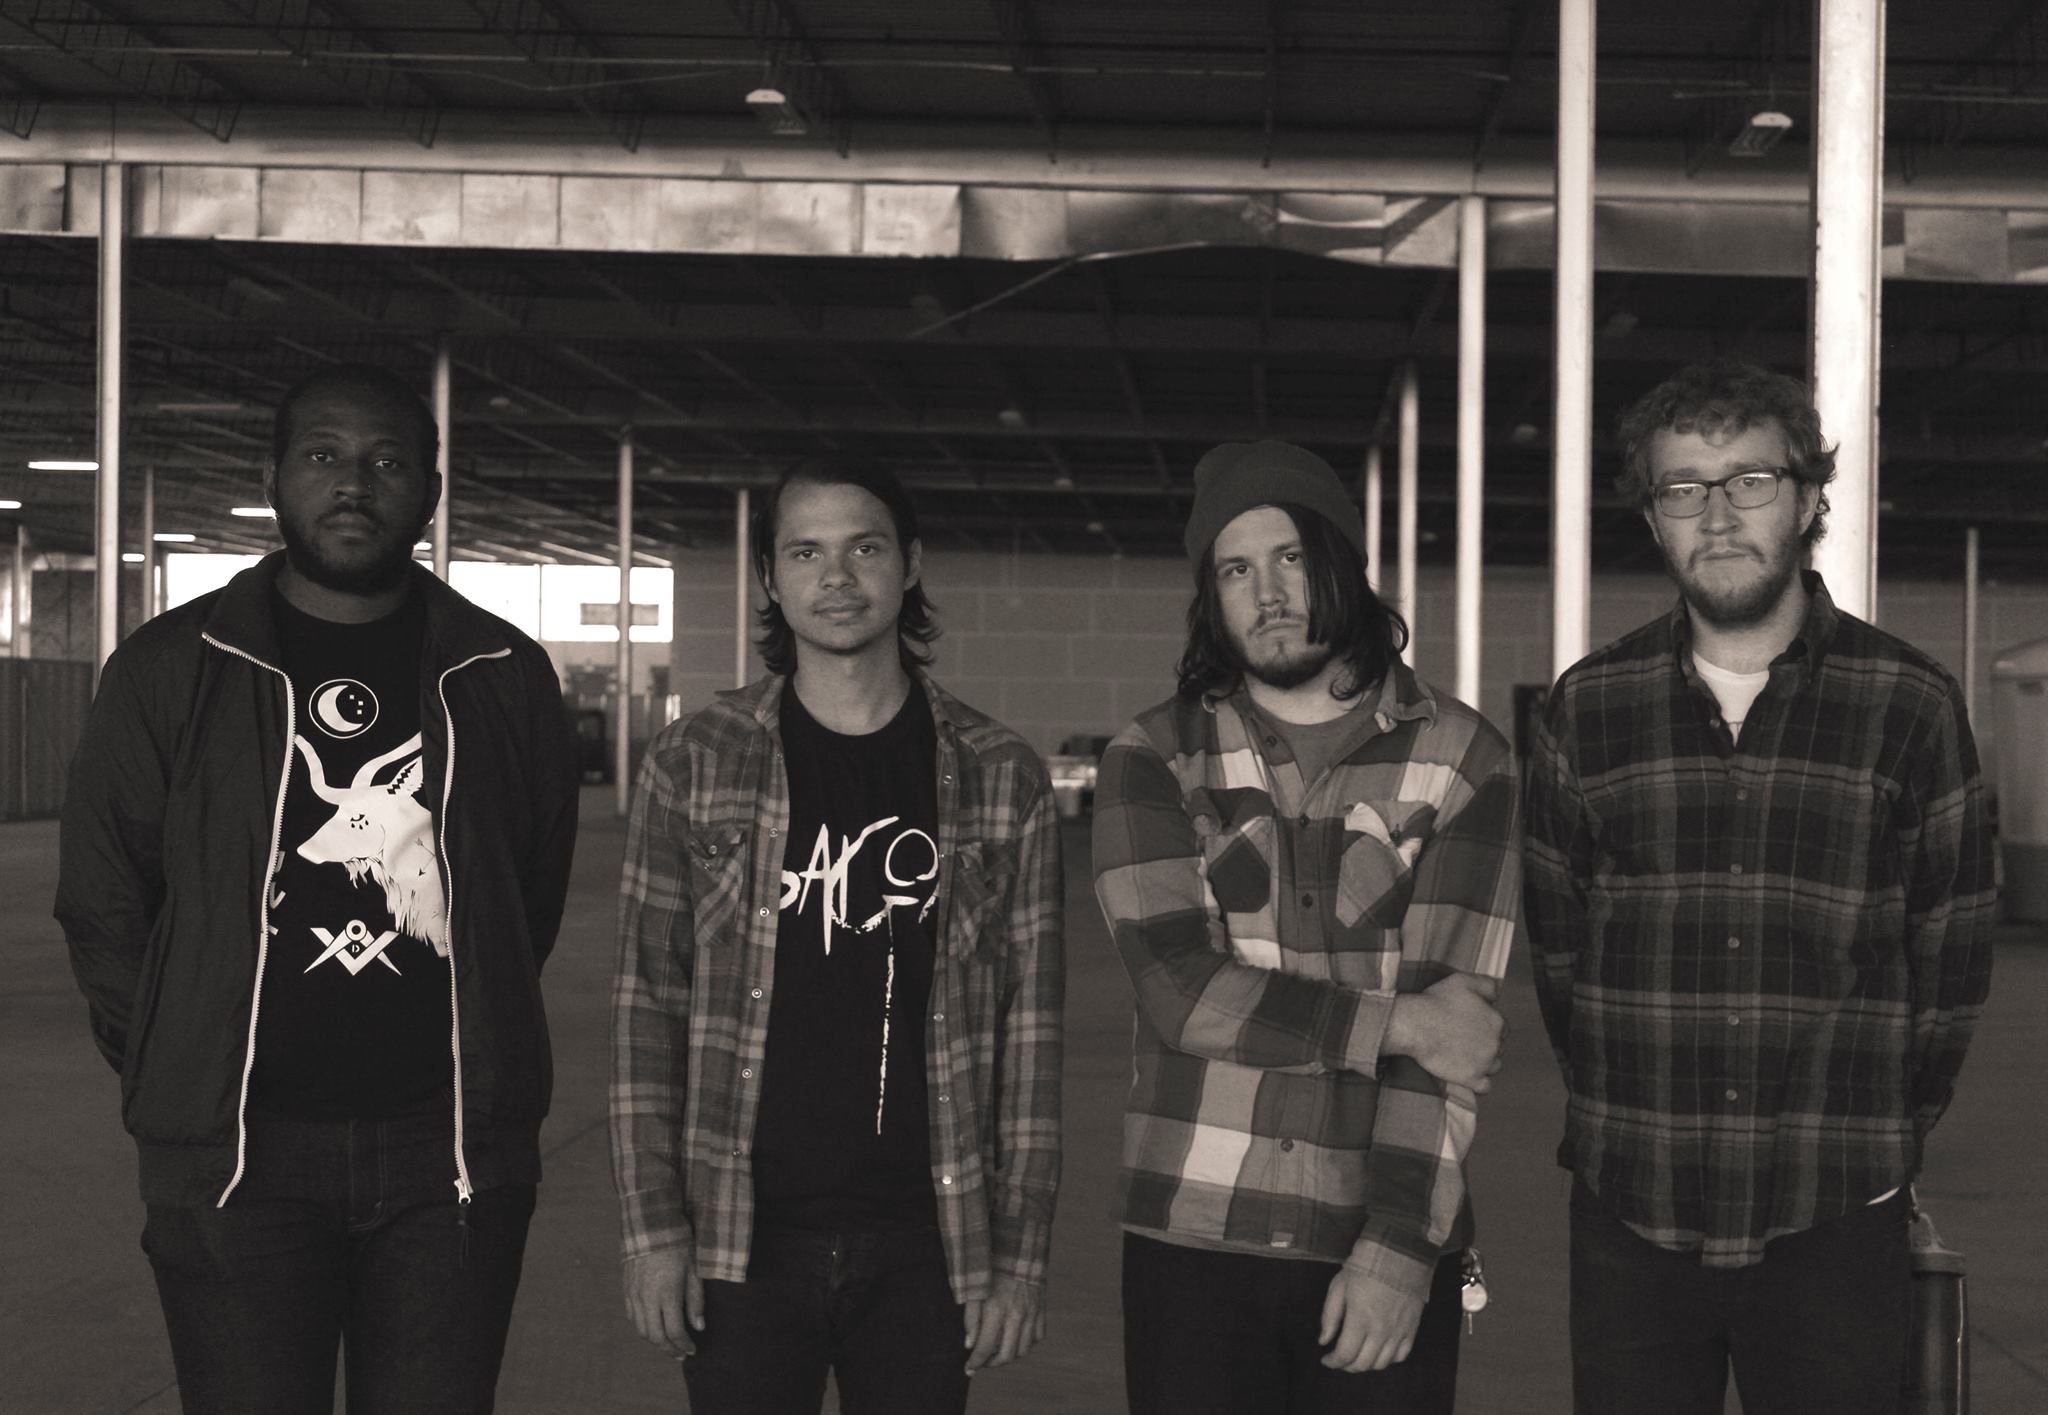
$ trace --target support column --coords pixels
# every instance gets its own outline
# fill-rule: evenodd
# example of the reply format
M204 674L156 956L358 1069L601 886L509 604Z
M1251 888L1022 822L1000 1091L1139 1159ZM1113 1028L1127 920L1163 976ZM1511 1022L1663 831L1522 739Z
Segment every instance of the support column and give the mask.
M1384 572L1382 562L1383 520L1383 482L1382 449L1376 444L1368 449L1364 469L1364 529L1368 585L1378 594L1384 589Z
M144 468L142 508L142 575L141 614L144 622L158 614L156 587L160 557L156 541L156 516L155 512L156 468L152 463Z
M11 587L13 611L13 632L12 657L25 659L31 656L32 642L32 579L30 565L30 545L27 527L24 523L16 523L14 558L11 570Z
M112 162L102 164L98 284L97 375L97 454L95 540L96 562L96 623L95 678L120 641L120 471L123 394L123 265L126 233L124 164Z
M632 562L634 458L631 426L621 431L618 456L618 562L619 566L617 676L614 767L616 813L623 818L629 811L631 782L631 716L633 653L630 633L632 613L630 577Z
M1980 600L1980 536L1978 527L1972 526L1966 529L1964 579L1962 680L1966 714L1974 727L1976 718L1975 709L1978 668L1978 639Z
M440 489L433 521L431 541L433 572L445 582L449 579L452 478L451 356L449 336L444 333L437 337L432 376L432 404L438 439L436 466L440 479Z
M1456 697L1477 708L1481 692L1483 500L1484 494L1484 371L1486 316L1486 203L1483 197L1468 195L1460 200L1456 594L1457 646Z
M1876 542L1878 391L1883 170L1884 0L1817 0L1814 80L1813 209L1816 227L1812 282L1810 363L1814 399L1824 437L1836 443L1835 480L1830 484L1828 533L1812 557L1839 609L1870 621L1876 618Z
M1398 497L1397 512L1398 604L1409 625L1409 639L1401 657L1412 668L1420 629L1416 569L1418 484L1419 478L1419 393L1416 367L1411 360L1403 369L1399 400Z
M735 688L745 686L748 676L748 654L751 628L749 611L751 583L750 551L750 490L744 486L736 490L735 571L736 607L735 632L734 683Z
M1590 630L1590 531L1592 418L1593 203L1595 35L1595 0L1561 0L1559 23L1559 104L1557 138L1555 315L1552 526L1552 678L1586 654Z

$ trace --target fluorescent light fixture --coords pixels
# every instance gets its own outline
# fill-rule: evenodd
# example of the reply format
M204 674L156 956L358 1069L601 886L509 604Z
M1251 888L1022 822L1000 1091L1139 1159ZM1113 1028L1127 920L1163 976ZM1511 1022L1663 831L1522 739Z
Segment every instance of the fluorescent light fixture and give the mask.
M125 552L120 556L123 563L139 564L144 562L145 556L140 552Z
M245 406L242 402L214 400L210 401L159 401L153 405L153 410L160 413L185 414L224 414L242 411Z
M763 86L748 92L745 102L771 135L779 137L798 137L807 135L810 129L809 122L784 91L772 86Z
M432 551L433 547L431 542L422 540L416 543L413 548L415 552L427 553Z
M42 471L80 472L97 471L99 467L98 461L88 460L44 460L31 460L27 465L28 469Z
M153 537L154 541L161 543L191 543L196 541L196 535L192 533L157 532Z
M274 519L275 515L273 508L266 506L241 506L231 508L230 514L237 517L264 519Z
M18 500L8 499L0 499L0 510L17 510L22 509L23 503Z
M1731 141L1728 150L1730 156L1745 158L1761 157L1786 136L1793 126L1793 119L1785 113L1773 110L1762 110L1751 115L1742 131Z

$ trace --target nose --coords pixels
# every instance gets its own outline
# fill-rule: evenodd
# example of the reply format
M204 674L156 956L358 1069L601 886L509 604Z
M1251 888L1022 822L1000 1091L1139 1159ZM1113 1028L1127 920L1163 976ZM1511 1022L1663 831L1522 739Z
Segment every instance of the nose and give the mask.
M821 583L828 586L838 586L847 584L852 582L853 577L850 557L844 554L821 556Z
M339 459L339 472L332 484L335 497L343 499L364 499L370 494L374 483L374 475L371 456L343 457Z
M1706 506L1702 513L1703 529L1718 531L1732 530L1739 522L1739 518L1729 498L1727 485L1708 488Z

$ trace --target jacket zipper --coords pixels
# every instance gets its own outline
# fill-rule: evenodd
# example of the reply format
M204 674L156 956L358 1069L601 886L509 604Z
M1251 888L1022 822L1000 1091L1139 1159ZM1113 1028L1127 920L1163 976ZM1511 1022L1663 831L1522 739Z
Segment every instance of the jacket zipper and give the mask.
M262 989L267 961L269 932L268 908L278 862L284 810L296 733L295 707L289 677L283 670L202 632L203 640L217 649L274 673L283 681L287 720L284 757L259 899L258 951L237 1111L236 1165L231 1177L215 1205L223 1208L244 1175L246 1164L246 1107L254 1057Z
M467 1211L474 1193L467 1168L464 1146L465 1128L458 986L455 950L455 900L452 864L447 849L447 832L455 766L455 735L453 717L445 692L447 678L457 671L481 660L509 657L509 648L474 656L444 670L437 680L437 696L443 711L446 736L442 803L437 844L444 889L444 927L447 933L454 1102L453 1106L455 1179L465 1261L467 1252Z

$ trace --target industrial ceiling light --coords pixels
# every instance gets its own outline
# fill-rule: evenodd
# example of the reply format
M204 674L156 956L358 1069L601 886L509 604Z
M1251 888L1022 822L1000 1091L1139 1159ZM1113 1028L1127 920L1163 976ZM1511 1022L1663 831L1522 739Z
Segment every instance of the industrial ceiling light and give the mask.
M196 541L196 534L190 533L156 532L153 537L154 541L161 543L192 543Z
M134 564L144 563L146 557L140 552L123 552L120 558L123 563Z
M1793 119L1783 112L1766 109L1752 114L1744 127L1729 144L1728 151L1730 156L1742 158L1762 157L1788 134L1793 125Z
M745 100L749 108L773 137L799 137L807 135L810 129L809 121L780 87L765 85L749 91Z
M0 499L0 510L17 510L22 509L23 503L18 500L8 499Z
M80 472L98 471L99 467L98 461L80 460L59 460L42 459L29 461L27 469L41 471Z
M230 509L230 514L237 517L251 518L274 519L275 515L273 508L266 506L238 506Z

